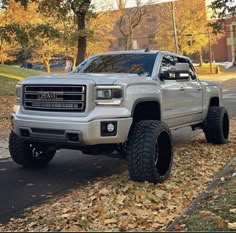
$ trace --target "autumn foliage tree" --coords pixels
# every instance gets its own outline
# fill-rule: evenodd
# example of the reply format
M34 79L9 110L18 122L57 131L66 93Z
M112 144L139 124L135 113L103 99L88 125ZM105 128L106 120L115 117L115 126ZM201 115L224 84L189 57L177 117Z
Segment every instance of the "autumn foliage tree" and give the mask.
M33 59L31 60L38 61L42 61L44 64L47 72L50 73L50 61L54 53L55 54L59 54L63 52L63 47L60 46L60 35L59 31L55 29L48 25L40 25L37 27L32 29L30 33L30 39L33 46L32 51Z
M13 60L15 59L15 55L20 51L20 47L18 41L17 43L17 39L14 29L18 26L12 25L7 25L5 26L0 26L0 60L1 64L4 64L6 60Z
M12 54L12 48L16 48L15 53L17 50L17 48L23 51L25 61L29 59L32 53L37 54L38 61L43 61L45 65L48 72L50 72L49 65L50 56L52 53L48 51L51 51L47 45L49 44L55 47L55 38L59 39L59 34L58 30L53 27L49 25L49 19L45 19L38 11L38 4L34 2L28 4L27 8L20 3L16 2L13 0L8 0L7 4L2 12L1 17L1 41L5 43L5 51L3 55L3 49L0 50L2 59L5 53L11 54ZM42 52L46 47L48 52ZM59 52L58 51L54 49L53 52ZM13 47L14 44L17 47ZM6 51L7 47L9 51ZM5 57L6 60L6 54Z
M213 27L215 33L221 32L223 23L226 16L230 14L230 15L235 16L236 12L236 5L235 0L213 0L210 5L209 7L212 9L213 13L212 17L213 21L213 22L210 23L210 26Z
M87 18L86 22L87 34L87 39L86 58L94 54L104 52L108 50L110 45L115 38L112 34L112 31L117 20L118 15L117 12L97 12ZM76 64L77 50L77 43L78 33L75 29L76 26L74 21L74 17L67 17L61 24L62 40L62 45L65 49L65 54L67 58L72 60L72 65L74 68Z
M88 27L92 33L88 41L88 47L86 55L89 56L98 53L104 52L108 50L110 45L115 39L116 38L112 35L112 31L116 22L117 22L118 12L101 12L99 13L98 13L92 18L88 21Z
M48 16L54 15L58 17L59 20L65 19L67 17L72 15L72 12L75 16L75 23L77 27L77 33L76 31L77 36L76 41L77 39L77 52L76 63L78 64L82 62L85 58L86 57L87 43L90 31L87 27L86 22L91 12L91 0L70 0L66 1L62 0L40 0L40 8L42 13L43 11L45 15Z
M206 13L205 6L205 2L197 0L189 0L187 1L183 0L179 0L175 2L175 11L177 32L178 46L179 52L185 54L189 54L198 53L201 61L202 48L208 44L207 25ZM156 35L156 40L158 44L160 49L171 51L175 51L174 37L172 19L171 3L161 4L157 15L156 15L158 23L158 32Z

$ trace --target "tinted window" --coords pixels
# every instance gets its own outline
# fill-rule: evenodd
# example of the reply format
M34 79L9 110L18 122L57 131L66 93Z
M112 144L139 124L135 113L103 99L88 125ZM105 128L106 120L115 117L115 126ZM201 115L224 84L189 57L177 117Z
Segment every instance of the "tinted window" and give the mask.
M183 63L188 63L190 68L190 71L189 69L191 79L197 79L196 73L194 68L190 61L188 59L182 58L179 57L178 60L178 62Z
M160 72L163 72L171 70L171 67L174 66L175 66L176 60L173 56L167 55L163 57L161 64L161 68Z
M82 73L131 73L135 74L151 76L154 64L157 54L115 54L111 55L102 55L93 57L84 62L78 67L77 72Z

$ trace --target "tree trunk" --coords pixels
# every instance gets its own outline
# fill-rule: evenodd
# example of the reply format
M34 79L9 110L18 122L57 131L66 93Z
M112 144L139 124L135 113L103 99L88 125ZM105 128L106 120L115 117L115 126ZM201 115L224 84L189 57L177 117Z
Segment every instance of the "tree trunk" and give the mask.
M4 64L4 60L1 56L1 64L3 65Z
M78 37L78 41L77 48L78 48L77 52L77 56L76 63L77 65L84 61L86 56L87 42L87 36L85 30L85 23L86 17L85 13L78 13L77 16L77 24L79 36Z
M128 38L126 37L124 38L125 44L125 50L128 50Z
M133 49L133 32L130 32L128 39L128 50L129 50Z
M76 67L76 57L73 57L73 69L77 68Z
M47 74L48 73L50 73L50 67L49 60L44 60L44 62Z
M202 47L199 52L199 67L202 67L203 63L202 51Z

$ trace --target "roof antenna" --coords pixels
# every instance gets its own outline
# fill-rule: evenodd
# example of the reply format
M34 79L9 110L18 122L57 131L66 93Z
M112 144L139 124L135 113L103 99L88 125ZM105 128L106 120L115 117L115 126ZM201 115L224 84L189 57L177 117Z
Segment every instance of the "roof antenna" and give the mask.
M150 51L148 47L147 49L146 47L145 52L149 52Z

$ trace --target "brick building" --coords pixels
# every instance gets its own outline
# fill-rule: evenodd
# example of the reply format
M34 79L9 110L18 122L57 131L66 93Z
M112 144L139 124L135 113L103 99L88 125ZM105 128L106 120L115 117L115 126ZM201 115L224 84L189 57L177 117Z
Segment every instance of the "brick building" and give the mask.
M235 62L236 60L236 18L234 17L229 17L225 19L223 26L223 35L219 40L218 38L217 43L212 46L213 57L215 61L230 61Z
M151 6L146 6L145 9L146 13L140 24L135 28L133 38L133 48L136 49L144 49L148 47L148 48L153 49L158 49L157 43L156 43L154 39L157 32L157 27L155 26L159 23L157 21L158 19L152 15L154 15L153 12L155 12L156 13L162 9L162 7L158 5L153 5ZM118 21L112 33L117 39L111 43L110 49L114 51L120 50L124 50L125 48L125 41L119 29L119 23ZM132 11L132 9L129 10Z
M159 20L156 16L166 11L168 7L168 4L155 4L157 5L146 6L146 12L145 17L140 24L134 31L133 42L133 49L144 49L148 47L150 49L159 49L157 43L154 38L157 32L158 34L158 20ZM212 44L212 57L214 61L218 62L231 61L236 62L236 18L230 17L225 19L222 36L217 40L215 44ZM123 37L119 29L119 24L118 22L113 31L113 34L117 39L111 43L110 50L116 51L125 49L125 42ZM203 53L203 60L209 61L209 45L206 45L205 51ZM172 21L172 17L171 14L165 14L166 20ZM198 59L197 55L191 57ZM209 20L209 16L210 12L207 12ZM205 4L205 0L203 0L203 4ZM207 11L207 6L205 10Z

